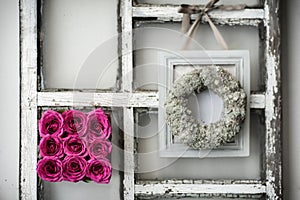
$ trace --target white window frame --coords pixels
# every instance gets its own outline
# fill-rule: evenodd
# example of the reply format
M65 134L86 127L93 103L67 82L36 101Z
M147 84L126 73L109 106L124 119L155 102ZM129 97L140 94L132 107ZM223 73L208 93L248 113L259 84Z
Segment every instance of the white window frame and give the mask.
M182 15L177 13L177 6L143 5L133 6L132 0L120 0L122 36L121 38L122 56L121 62L122 74L122 86L120 93L91 93L86 91L74 93L66 92L44 92L38 91L38 47L37 0L20 0L20 89L21 100L20 116L21 120L20 137L20 200L28 199L33 200L40 199L43 194L39 192L36 172L37 154L37 129L37 118L38 106L85 106L98 105L114 107L114 106L123 107L124 118L124 167L123 194L124 200L133 200L137 197L171 196L176 197L203 197L207 196L242 197L251 197L264 196L270 200L282 198L281 133L281 105L280 76L280 41L278 12L279 0L265 0L263 7L229 12L217 10L210 12L211 19L217 24L261 26L262 45L264 52L262 68L265 72L265 90L257 94L252 94L250 98L258 100L252 102L252 108L263 110L265 123L265 141L263 157L263 166L264 172L261 180L175 180L153 181L135 181L134 130L134 107L158 107L159 96L157 92L133 92L132 84L133 80L132 35L133 18L145 19L149 17L164 21L181 21ZM85 101L85 95L95 95L93 102ZM73 101L66 101L66 99L71 98L75 94L77 98Z

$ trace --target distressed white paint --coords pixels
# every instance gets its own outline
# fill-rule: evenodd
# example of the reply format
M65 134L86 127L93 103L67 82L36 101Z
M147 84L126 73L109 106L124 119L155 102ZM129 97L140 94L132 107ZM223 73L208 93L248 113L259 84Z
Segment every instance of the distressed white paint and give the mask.
M214 186L205 184L198 184L194 181L187 181L184 187L182 183L171 183L137 184L134 192L134 143L133 108L130 106L143 105L137 103L138 99L132 101L135 103L125 103L123 99L127 97L121 95L120 105L125 106L124 110L124 146L125 150L124 159L124 199L129 200L134 200L134 193L149 194L149 189L159 194L163 192L173 192L180 196L179 192L204 193L213 190L217 193L239 194L244 191L247 194L267 193L269 199L280 199L281 189L281 171L279 153L280 148L277 134L281 129L275 125L280 125L280 105L274 104L280 101L279 85L280 81L279 64L279 57L278 46L274 46L275 35L277 30L273 31L269 26L276 22L276 17L270 19L269 15L276 15L268 6L270 2L266 0L265 11L259 10L256 14L244 15L247 10L237 14L236 18L229 12L231 16L226 18L224 12L221 16L213 18L218 14L211 13L213 19L230 25L235 24L240 24L257 25L265 16L266 34L266 70L267 68L266 96L262 94L256 94L252 96L250 101L260 103L253 103L253 108L266 108L266 186L260 184L214 184ZM21 56L21 139L20 194L20 199L36 199L37 189L37 177L35 172L37 139L36 133L37 119L37 93L36 89L37 57L36 40L37 34L36 17L36 0L20 0L21 28ZM122 1L122 91L134 99L131 95L132 89L132 5L131 0ZM67 93L39 93L39 104L46 106L54 99L56 107L58 102L60 106L69 105L85 105L85 102L79 101L73 104L63 100L63 96L56 97ZM181 16L177 15L177 11L173 10L172 13L164 12L156 16L150 15L148 16L162 18L168 14L170 18L180 20ZM97 100L95 105L103 103L109 106L112 100L105 101L101 100ZM51 100L46 97L49 94L52 98ZM97 97L101 98L101 94Z
M168 4L175 5L179 5L183 3L194 5L204 5L209 1L205 0L137 0L138 5L143 4L160 4L164 5ZM238 0L240 1L232 0L219 0L218 3L218 4L223 5L230 5L241 4L245 4L250 7L260 6L261 4L260 0Z
M131 93L132 91L133 74L132 39L132 0L125 0L120 2L123 4L121 5L122 39L121 37L122 47L122 91L126 93ZM124 200L134 200L134 165L135 167L134 158L134 130L133 107L124 107L123 111L124 135L124 180L123 182L124 186L124 190L123 192L124 196Z
M265 34L266 46L265 52L266 76L266 96L254 94L250 101L258 107L252 106L256 108L265 108L266 120L266 155L265 159L266 167L266 186L260 185L264 188L260 193L267 193L267 199L281 199L281 194L282 190L281 185L281 170L280 147L280 127L280 115L281 111L280 104L280 91L279 87L280 81L279 56L278 36L278 14L277 1L270 1L265 2L265 11L260 10L261 14L260 19L264 19L266 30ZM134 15L137 17L158 17L159 19L163 19L168 16L166 20L180 21L181 17L177 13L174 7L171 12L169 5L165 7L146 7L134 8ZM136 194L139 190L142 193L150 196L156 193L161 194L165 194L173 192L180 196L178 193L181 193L185 190L177 190L173 191L173 186L177 189L178 184L172 185L168 188L165 184L157 183L147 185L149 184L136 185ZM247 24L243 18L243 14L237 17L237 24L243 25ZM197 191L202 188L193 188L192 192ZM192 184L187 190L194 186L196 184ZM268 10L271 5L272 11ZM247 25L253 25L253 22ZM276 29L272 32L270 29ZM241 187L238 191L242 191ZM271 15L272 20L269 19ZM227 187L226 192L229 191ZM259 16L256 13L255 16ZM219 189L217 193L221 191Z
M127 93L104 93L82 92L38 92L38 106L79 106L77 107L84 106L93 106L114 107L158 107L158 92L149 92Z
M158 92L146 92L124 93L104 93L82 92L71 92L38 92L38 106L64 106L77 107L92 106L115 107L150 107L155 108L159 107L159 96ZM250 94L250 108L261 109L265 108L265 94Z
M223 24L233 25L237 24L250 25L257 26L261 21L264 17L264 9L245 9L240 11L226 11L216 10L209 12L209 15L216 23ZM178 6L170 5L165 6L145 6L133 7L133 17L143 17L145 18L150 17L156 17L164 21L182 21L182 14L178 12ZM192 19L196 19L196 15L192 15Z
M265 149L266 187L267 199L273 200L282 199L282 190L281 151L281 103L280 80L281 82L280 73L280 51L279 47L280 43L278 11L279 1L275 0L266 0L264 5L265 13L265 18L264 22L265 28L265 50L266 84L266 103L265 114L266 136Z
M37 4L36 0L20 0L20 35L21 39L20 48L20 62L21 66L20 70L21 80L21 124L20 137L21 143L20 150L21 154L20 163L20 199L24 200L29 199L33 200L37 199L37 177L36 173L37 153L36 146L37 148L37 74Z
M173 180L153 181L138 181L135 187L136 196L140 196L146 199L152 199L155 197L159 198L164 197L197 197L195 198L204 197L213 197L236 198L261 198L266 192L266 187L261 181L255 180L184 180L186 179L181 180L171 179Z
M124 192L123 190L124 196L124 200L133 200L134 198L134 174L135 170L134 155L134 125L133 112L133 108L125 108L123 109L124 121L124 182L123 180L124 188Z
M133 65L132 48L133 50L132 41L132 35L133 37L132 30L132 0L123 0L125 1L121 1L121 15L122 21L121 19L122 35L121 41L122 43L122 56L122 88L124 92L132 92L133 71Z
M177 194L262 194L266 192L266 187L261 184L197 184L193 183L179 184L174 183L154 184L149 183L147 184L135 184L135 194L139 195L141 194L154 195Z
M250 108L255 109L264 109L265 107L265 95L263 94L251 94L250 97Z

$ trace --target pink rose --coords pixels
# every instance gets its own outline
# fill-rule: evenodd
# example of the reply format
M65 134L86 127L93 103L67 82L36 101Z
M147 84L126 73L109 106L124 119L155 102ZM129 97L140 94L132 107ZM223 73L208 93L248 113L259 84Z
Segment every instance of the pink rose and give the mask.
M44 157L41 161L40 159L37 165L37 172L40 178L46 181L53 182L58 182L62 181L62 165L61 161L57 158L53 157Z
M112 130L110 122L108 118L108 117L103 110L99 108L100 109L97 109L88 113L87 120L88 120L87 125L87 134L88 140L101 139L109 139Z
M87 154L86 147L84 143L78 136L74 135L71 135L65 139L63 143L64 151L66 155L75 156L85 156Z
M110 142L105 140L95 140L95 141L89 144L88 149L89 155L93 158L99 159L104 158L108 156L112 150L112 146Z
M105 159L97 160L92 159L88 161L88 165L86 171L86 176L97 183L106 183L106 184L110 182L111 175L112 173L112 169L111 165L109 161Z
M85 159L81 157L77 156L68 156L66 157L65 157L62 163L63 169L63 176L64 180L72 182L76 182L82 180L85 176L85 174L87 163Z
M52 110L47 110L47 111L43 113L42 117L39 121L39 132L41 137L48 135L58 136L58 135L62 134L63 128L63 117L59 113Z
M63 147L62 142L58 137L50 135L46 135L48 136L43 137L40 142L39 146L40 152L40 156L42 157L49 156L62 157L63 155Z
M62 114L64 121L64 126L63 124L64 131L65 131L70 134L77 134L81 137L85 135L86 129L86 125L87 121L86 114L80 111L76 110L68 110L62 113Z

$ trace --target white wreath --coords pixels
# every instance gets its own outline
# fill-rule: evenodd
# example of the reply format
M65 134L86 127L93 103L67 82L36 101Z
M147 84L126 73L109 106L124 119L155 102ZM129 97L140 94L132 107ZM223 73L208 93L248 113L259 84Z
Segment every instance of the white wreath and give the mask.
M176 81L169 93L166 102L166 119L172 134L178 136L179 140L194 149L213 149L231 140L240 130L246 114L246 94L244 90L231 74L227 72L219 66L206 66L186 74ZM206 89L209 89L221 97L224 103L224 107L221 118L216 122L208 124L200 124L192 115L192 111L188 107L188 96L195 92L197 94Z

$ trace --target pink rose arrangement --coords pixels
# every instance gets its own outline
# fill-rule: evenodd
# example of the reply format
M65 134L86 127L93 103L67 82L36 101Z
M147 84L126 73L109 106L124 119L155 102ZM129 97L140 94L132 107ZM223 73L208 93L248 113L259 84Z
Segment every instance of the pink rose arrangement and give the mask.
M37 164L37 173L41 179L51 182L69 181L71 182L86 181L91 180L97 183L107 184L110 180L112 172L112 167L108 158L112 150L112 145L110 141L112 130L109 118L103 110L99 108L90 112L87 114L77 110L69 110L65 111L61 114L52 110L45 111L39 121L39 134L41 138L39 145L39 151L40 159Z

